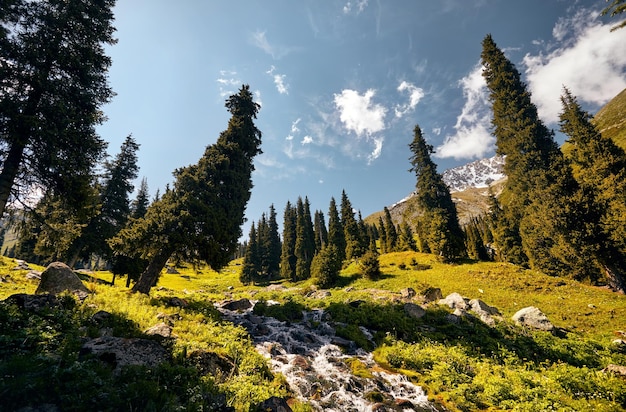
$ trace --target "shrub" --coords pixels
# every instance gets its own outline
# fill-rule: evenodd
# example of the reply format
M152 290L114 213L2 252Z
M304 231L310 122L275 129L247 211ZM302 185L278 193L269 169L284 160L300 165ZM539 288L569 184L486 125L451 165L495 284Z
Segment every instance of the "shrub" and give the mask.
M332 245L326 245L321 250L313 259L311 266L311 272L315 282L319 287L326 288L330 287L337 281L341 267L341 262L339 259L339 255L336 246Z
M360 261L360 271L363 276L371 280L375 280L379 279L381 274L380 269L380 265L378 255L376 252L370 250L363 255Z

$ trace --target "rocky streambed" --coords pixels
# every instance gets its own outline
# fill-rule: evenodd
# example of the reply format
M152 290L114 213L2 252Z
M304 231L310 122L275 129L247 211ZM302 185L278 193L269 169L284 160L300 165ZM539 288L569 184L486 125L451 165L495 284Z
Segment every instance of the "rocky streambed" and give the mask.
M257 350L269 359L273 370L284 374L291 389L300 400L305 400L319 410L330 411L436 411L435 407L429 403L421 387L414 385L403 375L391 373L378 366L370 353L351 342L336 335L335 328L322 309L305 312L302 320L297 322L283 322L271 317L257 315L253 313L254 301L236 306L222 305L218 306L225 319L243 327L249 332L254 341ZM364 335L372 337L370 332L363 328Z

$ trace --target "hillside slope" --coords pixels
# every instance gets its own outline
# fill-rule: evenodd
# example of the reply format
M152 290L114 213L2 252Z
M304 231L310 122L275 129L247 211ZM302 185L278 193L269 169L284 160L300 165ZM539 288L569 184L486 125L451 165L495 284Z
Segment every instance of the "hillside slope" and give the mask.
M619 146L626 150L626 89L624 89L595 114L593 121L603 135L608 138L612 138Z

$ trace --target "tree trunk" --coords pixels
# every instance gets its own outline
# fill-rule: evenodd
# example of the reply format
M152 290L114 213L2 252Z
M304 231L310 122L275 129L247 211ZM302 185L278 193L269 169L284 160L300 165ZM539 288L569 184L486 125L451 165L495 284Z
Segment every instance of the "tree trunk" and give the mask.
M0 174L0 217L5 213L7 203L22 161L25 148L25 144L14 142L11 146L5 161L2 166L2 171Z
M169 258L173 252L168 249L162 249L151 259L147 267L141 275L139 279L132 288L132 292L139 292L148 295L152 286L155 285L163 268L164 268Z
M608 285L611 290L617 292L626 293L626 281L623 274L619 269L612 266L613 265L603 264L606 276L608 281Z

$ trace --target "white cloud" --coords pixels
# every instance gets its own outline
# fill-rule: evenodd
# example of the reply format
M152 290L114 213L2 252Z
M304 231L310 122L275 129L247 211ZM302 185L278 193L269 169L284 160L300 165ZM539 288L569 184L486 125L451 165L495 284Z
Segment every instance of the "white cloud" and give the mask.
M425 95L424 90L406 81L402 81L397 90L402 93L403 92L408 92L409 96L409 101L408 103L396 105L394 109L396 117L400 118L406 114L414 110L417 105Z
M376 92L372 89L368 89L362 96L356 91L348 89L344 89L341 93L334 95L334 103L339 112L339 118L344 128L349 132L354 132L358 138L364 138L369 143L373 143L374 147L373 151L368 156L368 164L378 158L382 152L384 137L375 135L385 129L385 117L387 110L383 105L374 103L372 100ZM344 142L344 151L349 153L353 152L352 142Z
M304 145L311 144L313 142L313 138L309 135L306 135L302 140L301 144Z
M272 65L269 71L265 72L268 74L273 77L275 85L276 85L277 89L280 94L288 94L288 87L289 87L285 82L286 75L274 73L276 69L273 65Z
M605 103L626 87L626 30L610 31L611 24L603 25L597 18L597 14L584 9L569 18L559 20L553 30L554 44L549 52L536 55L527 54L524 58L525 71L532 98L542 119L548 123L556 123L561 109L560 98L563 86L567 86L580 101L599 106Z
M443 144L437 148L435 156L441 158L447 158L451 157L458 159L483 158L488 151L493 149L495 140L490 132L491 108L488 98L488 93L485 81L482 75L482 65L477 65L472 71L459 82L462 88L465 99L465 103L454 127L456 133L446 137Z
M291 133L297 133L301 130L298 128L298 124L301 122L301 118L299 118L292 122L291 129Z
M371 103L376 91L372 89L367 90L362 96L357 91L346 89L339 94L334 94L334 102L340 113L340 119L346 129L354 132L360 137L364 135L369 136L385 129L384 118L387 110L383 105Z

